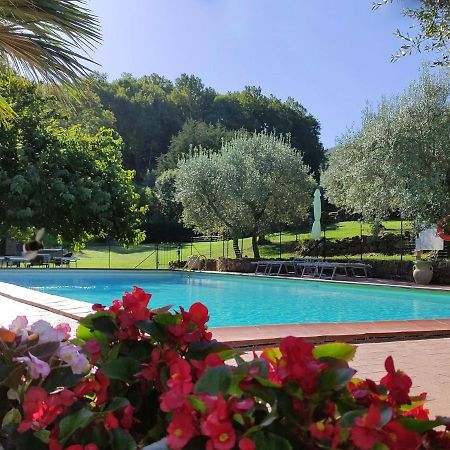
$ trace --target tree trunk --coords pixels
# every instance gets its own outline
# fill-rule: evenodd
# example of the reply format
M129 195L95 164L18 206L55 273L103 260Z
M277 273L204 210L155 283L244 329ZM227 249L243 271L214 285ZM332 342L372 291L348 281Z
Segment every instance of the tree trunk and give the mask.
M239 240L237 237L233 237L233 248L235 253L235 257L238 258L242 258L242 254L240 249L239 248Z
M256 233L255 232L252 236L252 247L255 259L259 259L260 257L259 249L258 244L258 237Z

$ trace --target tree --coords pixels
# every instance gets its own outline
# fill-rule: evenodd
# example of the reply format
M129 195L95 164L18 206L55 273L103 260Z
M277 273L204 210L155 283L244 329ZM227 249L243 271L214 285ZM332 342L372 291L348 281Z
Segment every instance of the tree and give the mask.
M121 78L109 84L105 78L97 76L96 91L104 107L112 112L116 119L115 128L124 140L124 161L127 168L136 170L138 183L146 184L148 173L154 170L158 158L169 150L172 141L186 122L190 123L181 135L183 152L191 145L203 144L193 134L201 131L202 125L195 126L189 121L202 122L214 127L206 131L208 141L210 133L222 133L218 124L224 129L235 131L243 129L252 133L264 131L290 135L292 144L302 152L305 163L318 175L324 159L324 150L320 140L320 126L316 119L306 111L304 107L290 97L284 102L272 96L268 97L262 94L261 87L247 87L241 92L232 92L223 95L204 85L198 77L182 74L174 83L156 74L135 78L125 73ZM158 173L173 167L179 151L170 151L168 158L161 157L157 167ZM179 146L176 139L173 146ZM192 142L187 141L193 136Z
M157 163L157 171L160 175L162 172L176 168L179 160L182 156L188 154L192 147L201 147L216 151L221 149L223 140L227 141L233 138L236 132L228 130L222 125L218 123L213 125L200 121L189 119L185 123L180 131L176 135L172 137L168 151L160 156Z
M221 231L229 234L236 242L239 237L252 236L252 245L255 258L259 258L258 235L271 231L280 225L302 219L311 203L314 182L308 173L309 168L304 165L300 153L292 147L287 139L263 132L250 135L242 132L232 140L224 143L220 152L197 149L197 153L180 161L175 184L176 191L175 199L183 204L183 220L187 226L194 226L197 232L208 233Z
M155 74L136 79L129 74L124 74L120 79L110 83L105 80L99 79L95 86L96 92L99 96L104 107L112 111L116 119L115 128L124 140L124 163L127 168L135 170L137 175L137 181L143 184L147 173L153 169L157 157L168 148L171 137L179 131L183 123L182 113L169 95L173 91L174 87L170 81Z
M234 130L244 129L252 133L265 131L280 134L289 134L292 145L302 153L303 159L317 178L324 160L324 150L320 140L320 126L317 120L299 103L290 97L284 102L273 96L264 96L260 87L247 86L240 92L232 92L225 95L216 96L211 113L204 121L215 123L220 123L229 129Z
M411 84L402 96L382 100L376 111L366 110L363 114L363 124L361 129L344 137L340 145L329 157L329 166L322 176L321 181L331 202L352 212L360 213L368 220L381 220L394 211L398 211L402 218L419 223L431 224L449 214L450 182L450 141L449 137L450 123L450 85L448 73L442 72L431 76L428 72L424 72L419 80Z
M182 205L175 200L175 184L177 173L177 169L170 169L165 171L156 179L154 191L157 200L158 200L160 211L169 221L179 222L181 220L182 212Z
M86 63L91 62L83 53L86 48L90 48L101 39L98 21L84 6L84 1L80 0L0 0L0 50L2 63L25 75L55 83L66 82L73 82L89 72ZM12 116L12 111L4 100L0 102L1 110L5 119L5 114Z
M0 135L0 203L2 207L0 214L0 232L4 234L13 228L24 231L30 227L43 227L63 241L75 245L82 244L91 238L111 236L124 244L139 242L145 236L138 230L146 209L139 204L139 197L132 182L133 172L123 169L121 151L122 141L113 130L103 129L94 136L89 136L78 127L67 129L53 127L57 116L53 101L40 95L35 84L10 73L2 73L0 77L0 93L15 109L17 116L15 120L3 126Z
M405 33L397 29L396 35L405 42L401 47L399 53L392 57L393 61L397 60L403 56L411 54L414 50L420 52L423 50L436 52L441 55L440 59L435 61L433 65L444 66L450 66L450 3L446 0L419 0L419 6L412 8L406 8L402 14L417 21L418 25L418 30L415 34ZM376 9L385 4L392 3L394 0L382 0L373 4L373 8Z

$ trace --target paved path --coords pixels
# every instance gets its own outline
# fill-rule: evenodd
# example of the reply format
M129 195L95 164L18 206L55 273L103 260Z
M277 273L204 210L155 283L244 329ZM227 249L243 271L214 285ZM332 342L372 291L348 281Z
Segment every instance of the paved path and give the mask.
M431 415L443 415L450 416L450 338L444 339L432 339L359 344L355 359L350 365L358 370L358 375L365 378L371 378L377 381L385 375L384 362L385 358L390 355L394 358L395 368L405 371L413 380L413 393L418 394L422 392L427 392L429 400L428 405Z

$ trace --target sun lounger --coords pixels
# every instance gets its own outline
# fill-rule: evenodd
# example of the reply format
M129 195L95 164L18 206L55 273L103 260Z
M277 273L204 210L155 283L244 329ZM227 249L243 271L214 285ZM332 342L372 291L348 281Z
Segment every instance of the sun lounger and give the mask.
M70 263L74 262L77 268L77 263L79 259L78 257L74 256L63 256L61 257L53 257L53 262L55 266L65 267L69 268L70 267Z
M25 258L21 256L6 256L6 261L7 267L16 266L18 269L23 262L24 264L29 261Z

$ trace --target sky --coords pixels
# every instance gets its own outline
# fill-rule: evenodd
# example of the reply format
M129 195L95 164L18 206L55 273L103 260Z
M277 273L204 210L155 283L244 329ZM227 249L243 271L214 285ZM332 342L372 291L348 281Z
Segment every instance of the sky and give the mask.
M103 41L91 56L100 65L95 69L107 74L110 80L116 79L123 73L130 73L136 76L157 73L173 80L183 72L200 76L204 83L222 93L243 89L247 85L261 87L264 94L272 94L284 101L289 96L300 102L321 123L321 140L326 148L334 147L337 138L350 128L359 127L361 114L367 102L375 106L382 96L400 93L417 77L423 64L431 56L422 54L405 57L394 63L389 61L402 43L394 34L397 28L406 32L413 22L402 16L401 11L407 0L402 0L373 11L371 0L88 0L88 7L98 16L102 29Z

